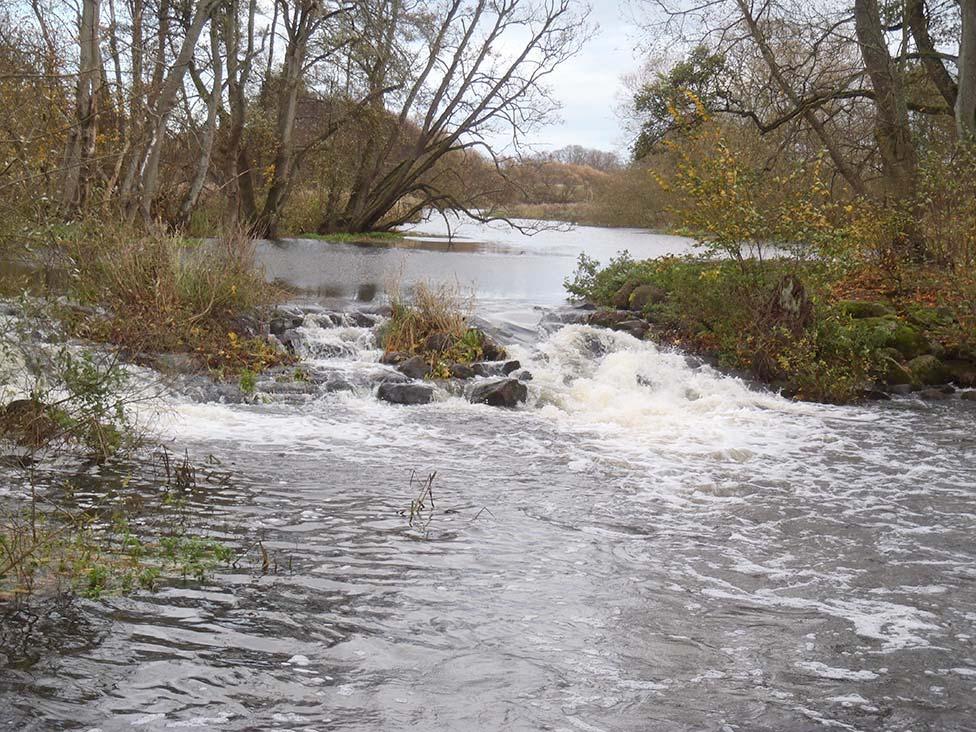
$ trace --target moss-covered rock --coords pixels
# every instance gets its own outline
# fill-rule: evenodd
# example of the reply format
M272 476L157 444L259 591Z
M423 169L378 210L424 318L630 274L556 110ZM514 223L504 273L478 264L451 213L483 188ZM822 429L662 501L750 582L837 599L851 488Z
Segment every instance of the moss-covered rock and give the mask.
M909 361L908 367L913 377L918 383L926 385L939 385L947 383L950 377L948 371L943 363L937 357L928 354L917 357Z
M896 359L888 357L885 361L883 379L884 384L888 386L901 385L911 385L915 380L911 371Z
M621 309L627 309L630 304L630 299L633 292L639 287L640 283L637 280L631 279L626 281L624 285L619 289L614 294L611 298L611 304L614 308Z
M951 324L954 320L954 316L951 310L943 307L928 307L921 305L913 305L908 308L906 315L907 320L916 325L924 329L929 329L947 326Z
M667 298L667 294L662 288L649 284L644 284L635 288L630 295L629 302L629 308L634 311L643 312L650 308L653 305L664 302Z
M878 347L895 349L905 361L929 353L931 345L926 337L915 328L901 320L890 316L865 318L858 321L859 327L866 329L870 340L876 343Z
M893 310L889 305L880 302L849 300L837 302L836 307L843 313L855 319L862 319L888 316L894 314Z

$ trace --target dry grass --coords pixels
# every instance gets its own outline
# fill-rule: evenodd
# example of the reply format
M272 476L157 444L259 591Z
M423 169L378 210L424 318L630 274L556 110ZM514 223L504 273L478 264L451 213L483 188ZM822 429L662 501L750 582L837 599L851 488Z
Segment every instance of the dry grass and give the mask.
M458 290L444 285L434 286L420 283L413 290L408 300L399 291L391 296L392 315L383 333L383 345L387 352L419 353L427 350L427 339L438 334L444 334L455 342L463 339L468 330L467 322L473 308L472 298L462 296Z
M281 298L281 291L267 283L256 265L253 241L239 231L216 240L202 241L116 229L82 228L65 242L65 250L73 271L73 288L81 301L99 305L110 311L108 317L84 317L74 324L79 335L121 346L132 354L174 351L194 353L211 368L233 373L243 369L260 370L285 358L261 339L243 337L239 332L239 319Z

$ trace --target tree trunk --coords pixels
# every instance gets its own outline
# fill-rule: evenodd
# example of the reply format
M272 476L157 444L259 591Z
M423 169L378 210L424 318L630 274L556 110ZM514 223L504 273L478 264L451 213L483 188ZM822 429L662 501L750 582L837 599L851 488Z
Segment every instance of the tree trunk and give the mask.
M158 174L159 162L166 135L166 128L170 115L176 104L178 91L182 83L193 54L194 49L213 8L219 0L200 0L187 29L179 52L173 66L163 81L152 112L151 121L145 152L141 157L141 190L139 202L139 209L145 222L151 222L152 209L158 185Z
M86 201L92 171L90 167L97 133L97 108L100 88L101 68L99 45L99 0L83 0L79 31L79 69L75 103L75 121L69 132L64 161L65 178L62 194L62 203L69 213L78 212Z
M275 238L281 214L292 182L294 157L294 128L303 69L310 26L304 17L296 29L289 29L293 34L286 49L276 120L276 147L273 174L263 209L254 228L255 236Z
M957 130L960 139L971 143L976 141L976 0L959 0L962 14L962 26L960 43L958 92L955 109Z
M904 89L885 41L877 0L855 0L854 7L855 30L865 68L875 93L874 101L876 114L875 133L880 152L887 194L898 201L909 201L914 198L917 178L917 159L910 126L906 96Z
M207 101L208 116L203 138L201 142L201 156L197 164L194 177L181 204L177 219L177 225L182 228L188 224L194 207L207 179L217 126L218 112L223 84L218 27L216 23L211 23L210 37L213 83L212 90Z
M948 105L950 109L954 108L956 103L957 89L956 83L952 78L938 54L933 40L929 32L929 18L926 13L925 0L908 0L907 13L909 28L927 75Z

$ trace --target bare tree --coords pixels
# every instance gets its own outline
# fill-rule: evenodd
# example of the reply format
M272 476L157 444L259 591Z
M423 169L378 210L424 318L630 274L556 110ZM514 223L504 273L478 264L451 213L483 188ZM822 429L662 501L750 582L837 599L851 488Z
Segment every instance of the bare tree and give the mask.
M445 156L478 147L493 159L498 151L492 141L506 129L512 145L517 148L522 132L549 118L556 107L543 83L552 70L576 52L587 35L586 9L577 9L571 0L448 0L438 5L423 3L424 13L408 13L398 0L384 1L375 15L383 32L373 33L377 47L367 71L367 87L376 100L371 106L371 137L362 154L360 170L341 215L324 219L319 230L334 228L356 231L395 226L428 207L470 208L430 175ZM401 74L397 106L389 105L381 89L390 85L391 75ZM404 58L417 60L405 67L394 62ZM513 48L510 53L501 54L501 47ZM404 27L412 31L397 38Z

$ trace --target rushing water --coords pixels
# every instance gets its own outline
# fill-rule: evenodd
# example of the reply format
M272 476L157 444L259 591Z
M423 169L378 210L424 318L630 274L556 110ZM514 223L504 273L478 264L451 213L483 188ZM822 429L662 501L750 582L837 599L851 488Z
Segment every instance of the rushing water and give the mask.
M11 729L430 730L964 730L976 727L976 439L974 402L898 400L881 406L838 408L792 403L624 334L560 324L560 283L587 242L602 260L621 247L648 256L686 243L641 232L578 229L526 240L511 234L479 232L486 245L380 250L306 242L270 243L264 254L272 275L304 288L304 299L355 308L379 298L391 275L409 283L424 275L474 286L481 294L479 315L508 337L512 351L533 374L528 405L513 412L470 403L441 391L432 405L400 408L376 401L370 390L383 371L372 329L312 313L301 330L308 369L352 383L354 391L317 393L250 406L195 402L177 394L162 429L181 448L220 459L236 477L194 499L211 524L244 544L262 539L279 571L241 570L68 612L61 638L4 670L0 717ZM411 472L436 472L433 510L410 524Z

